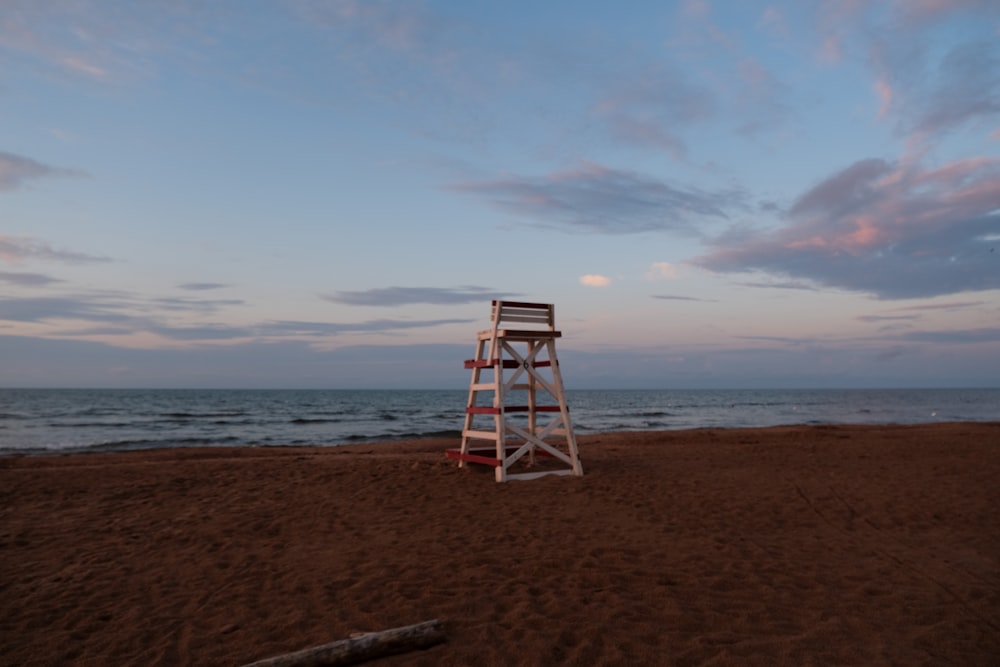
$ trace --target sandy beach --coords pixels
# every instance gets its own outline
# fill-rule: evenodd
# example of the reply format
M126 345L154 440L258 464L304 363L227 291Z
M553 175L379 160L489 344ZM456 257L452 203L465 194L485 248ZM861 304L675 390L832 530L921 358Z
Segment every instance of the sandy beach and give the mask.
M580 438L584 478L552 477L497 485L487 469L459 469L443 453L457 441L427 440L329 448L187 449L0 459L0 665L236 665L372 631L439 619L445 624L446 643L380 660L383 665L997 665L1000 647L1000 422L908 426L815 426L603 434Z

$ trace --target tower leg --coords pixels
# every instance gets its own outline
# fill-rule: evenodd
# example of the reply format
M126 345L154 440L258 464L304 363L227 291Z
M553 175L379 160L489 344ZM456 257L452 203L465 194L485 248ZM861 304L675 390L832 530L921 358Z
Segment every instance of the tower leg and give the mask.
M547 345L554 385L557 393L557 399L564 428L571 462L572 471L575 476L583 476L582 464L580 460L574 431L571 420L555 346L554 340L548 340Z

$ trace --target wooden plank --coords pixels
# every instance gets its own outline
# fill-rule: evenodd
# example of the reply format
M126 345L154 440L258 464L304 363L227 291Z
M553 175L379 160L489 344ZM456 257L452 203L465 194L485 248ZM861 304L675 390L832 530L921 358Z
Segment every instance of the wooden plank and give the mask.
M494 415L501 414L501 408L482 406L473 406L466 408L466 414L487 414Z
M503 307L510 307L549 310L552 306L552 304L547 304L531 302L507 301L503 300L493 300L491 305L495 306L501 303Z
M540 338L557 338L562 336L561 331L551 331L515 329L501 329L497 331L497 337L504 338L522 340L532 340Z
M470 430L463 430L463 438L471 438L475 439L496 441L498 437L497 433L492 431Z
M446 456L450 459L486 465L493 467L500 466L502 462L496 458L477 454L467 453L462 453L458 450L446 450Z
M563 476L572 475L574 471L571 469L558 469L560 470L521 473L506 473L506 480L530 480L549 475L554 475Z
M467 414L480 414L495 415L509 413L528 413L532 412L532 407L528 405L508 405L501 408L488 406L472 406L465 409ZM547 413L557 413L561 411L560 407L556 405L543 405L534 407L534 412Z
M377 632L367 633L357 637L308 648L303 650L257 661L243 667L309 667L350 665L380 657L411 651L417 649L425 649L446 640L441 622L437 619L420 623Z

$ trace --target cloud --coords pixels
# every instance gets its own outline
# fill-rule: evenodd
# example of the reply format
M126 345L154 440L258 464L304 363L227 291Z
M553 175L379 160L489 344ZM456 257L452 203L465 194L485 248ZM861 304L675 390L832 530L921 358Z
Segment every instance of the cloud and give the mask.
M611 283L611 279L605 276L596 274L587 274L579 277L579 282L583 285L591 287L603 287L608 285Z
M85 320L106 323L122 323L134 321L135 316L123 312L133 305L112 297L92 295L78 295L74 296L31 297L0 297L0 320L34 323L57 319Z
M471 319L453 319L407 320L382 318L363 322L346 323L324 322L280 321L266 323L255 327L255 333L269 337L278 336L334 336L347 333L382 333L419 328L425 328L450 324L463 324L475 322Z
M1000 40L994 35L992 40L962 44L955 47L944 57L922 100L922 104L914 121L918 131L928 134L944 132L971 122L994 122L1000 113Z
M63 250L57 250L51 247L48 243L27 237L17 237L0 235L0 259L9 263L16 264L28 259L35 259L55 261L74 264L101 262L110 262L110 258Z
M717 302L714 300L697 298L693 297L677 295L652 295L652 298L662 300L688 301L695 302Z
M675 267L670 262L653 262L645 274L645 278L652 281L654 280L675 278L677 273Z
M575 170L555 172L543 177L510 177L489 181L464 183L451 186L455 190L481 195L499 209L528 219L532 225L559 230L615 234L627 234L654 231L673 231L698 235L701 222L728 219L731 212L745 209L745 195L737 190L704 191L691 187L679 186L634 172L614 169L591 163L585 163Z
M994 344L1000 340L1000 328L981 328L977 329L936 331L920 331L907 333L899 337L909 341L942 344L977 344L981 343Z
M647 148L651 147L665 150L679 161L686 158L687 148L674 130L710 119L715 113L716 102L712 93L701 85L691 81L681 72L659 66L646 68L638 73L629 73L614 82L612 87L595 106L593 113L605 123L613 137L626 143Z
M126 336L146 332L173 341L217 341L251 339L271 339L285 337L328 337L352 333L384 333L449 324L466 324L475 321L471 319L437 319L419 320L383 318L359 322L332 322L278 321L233 325L214 322L186 323L187 316L205 317L231 306L245 304L239 300L209 300L162 298L146 298L123 292L110 292L32 298L0 297L0 321L52 325L47 335L72 337L106 335ZM77 323L66 327L67 322Z
M737 70L739 77L734 84L734 93L728 102L729 112L740 120L734 131L741 135L752 136L766 129L781 127L790 116L790 106L788 102L791 95L791 88L778 78L772 70L753 58L745 57L740 62Z
M77 320L90 322L101 326L109 324L128 328L131 332L142 331L155 331L165 326L169 316L188 315L202 316L215 313L227 307L245 303L238 300L210 300L159 298L150 298L124 292L105 291L40 297L0 297L0 320L31 323Z
M952 302L916 305L903 307L892 309L896 311L917 311L940 310L959 310L981 306L987 303L983 301L957 301Z
M813 285L798 281L744 281L736 284L745 287L768 289L781 289L796 290L815 291L818 289Z
M173 341L220 341L251 338L253 334L253 329L249 327L214 324L206 324L198 326L185 326L151 325L145 326L140 330L152 333Z
M412 56L428 57L435 52L434 26L436 17L430 14L420 5L405 6L374 0L342 0L333 3L314 0L300 0L292 5L293 9L309 22L330 29L342 29L349 28L357 33L359 42L373 44L386 49Z
M226 307L244 305L246 301L235 299L219 299L215 300L199 299L192 299L172 297L151 298L149 303L154 306L169 311L198 312L198 313L215 312Z
M191 283L184 283L177 286L180 289L191 291L204 291L220 289L228 287L228 285L223 283L203 282L193 282Z
M0 353L5 360L2 385L17 387L111 387L250 388L383 389L387 387L422 389L457 389L468 386L468 376L460 362L469 355L465 345L382 345L346 346L331 350L317 350L309 340L240 341L225 345L184 346L151 350L122 348L91 341L0 336Z
M953 46L937 59L920 49L921 41L902 41L884 37L875 43L872 51L876 77L875 87L881 101L881 116L887 116L892 111L902 132L916 135L923 139L937 140L946 133L965 127L981 124L991 128L1000 112L1000 44L994 35L978 40L971 39Z
M224 22L229 26L247 20L248 13L229 9L225 3L203 3L196 0L173 0L169 2L117 2L110 4L101 0L52 0L42 3L31 0L3 0L4 11L0 13L0 49L13 53L34 66L36 72L63 81L68 78L91 83L113 84L154 73L161 56L174 55L203 65L203 51L220 46L213 26Z
M890 321L913 321L921 319L921 315L868 315L864 316L859 316L855 318L858 321L869 323L874 323Z
M791 346L812 345L818 343L817 339L809 337L790 337L780 336L758 335L734 336L740 340L746 340L778 343Z
M59 330L59 336L129 335L142 332L153 334L167 340L178 342L206 342L264 340L307 337L326 338L347 334L386 334L410 329L425 328L455 323L466 324L475 321L470 319L404 320L382 319L351 323L291 321L277 321L243 325L209 323L198 325L172 325L151 319L136 318L129 322L130 326L108 327L97 326L83 329Z
M733 237L718 237L709 253L693 261L696 265L718 272L759 272L872 295L884 299L914 298L1000 288L999 255L990 252L989 235L1000 226L1000 161L987 158L969 158L934 168L923 168L915 164L894 164L881 160L861 160L834 174L798 198L789 211L789 224L780 230L743 235L739 243L732 243Z
M47 177L75 177L88 176L84 171L49 166L32 159L6 152L0 151L0 191L11 191L21 188L29 181Z
M5 272L0 272L0 282L4 282L25 287L39 287L64 281L41 274L18 272L19 273Z
M817 5L818 32L824 59L833 65L854 56L873 73L872 86L878 106L878 117L892 122L900 133L919 143L936 143L949 133L984 123L993 125L1000 110L1000 43L997 39L996 27L1000 14L1000 4L986 0L903 0L882 3L863 0L827 0Z
M487 288L472 286L458 288L408 287L395 286L361 291L338 291L320 298L333 303L363 306L395 306L417 304L427 304L450 305L480 302L487 300L502 299L520 295L516 293L509 293L493 291Z

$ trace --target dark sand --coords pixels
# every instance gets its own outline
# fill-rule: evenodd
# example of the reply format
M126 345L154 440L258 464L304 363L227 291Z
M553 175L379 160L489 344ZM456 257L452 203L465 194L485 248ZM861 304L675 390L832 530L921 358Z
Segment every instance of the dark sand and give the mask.
M486 469L459 470L442 452L456 442L437 440L332 448L197 449L0 459L0 665L235 665L371 631L440 618L445 623L447 643L382 660L383 665L1000 665L1000 423L878 427L842 426L683 431L598 435L580 439L586 475L496 484Z

